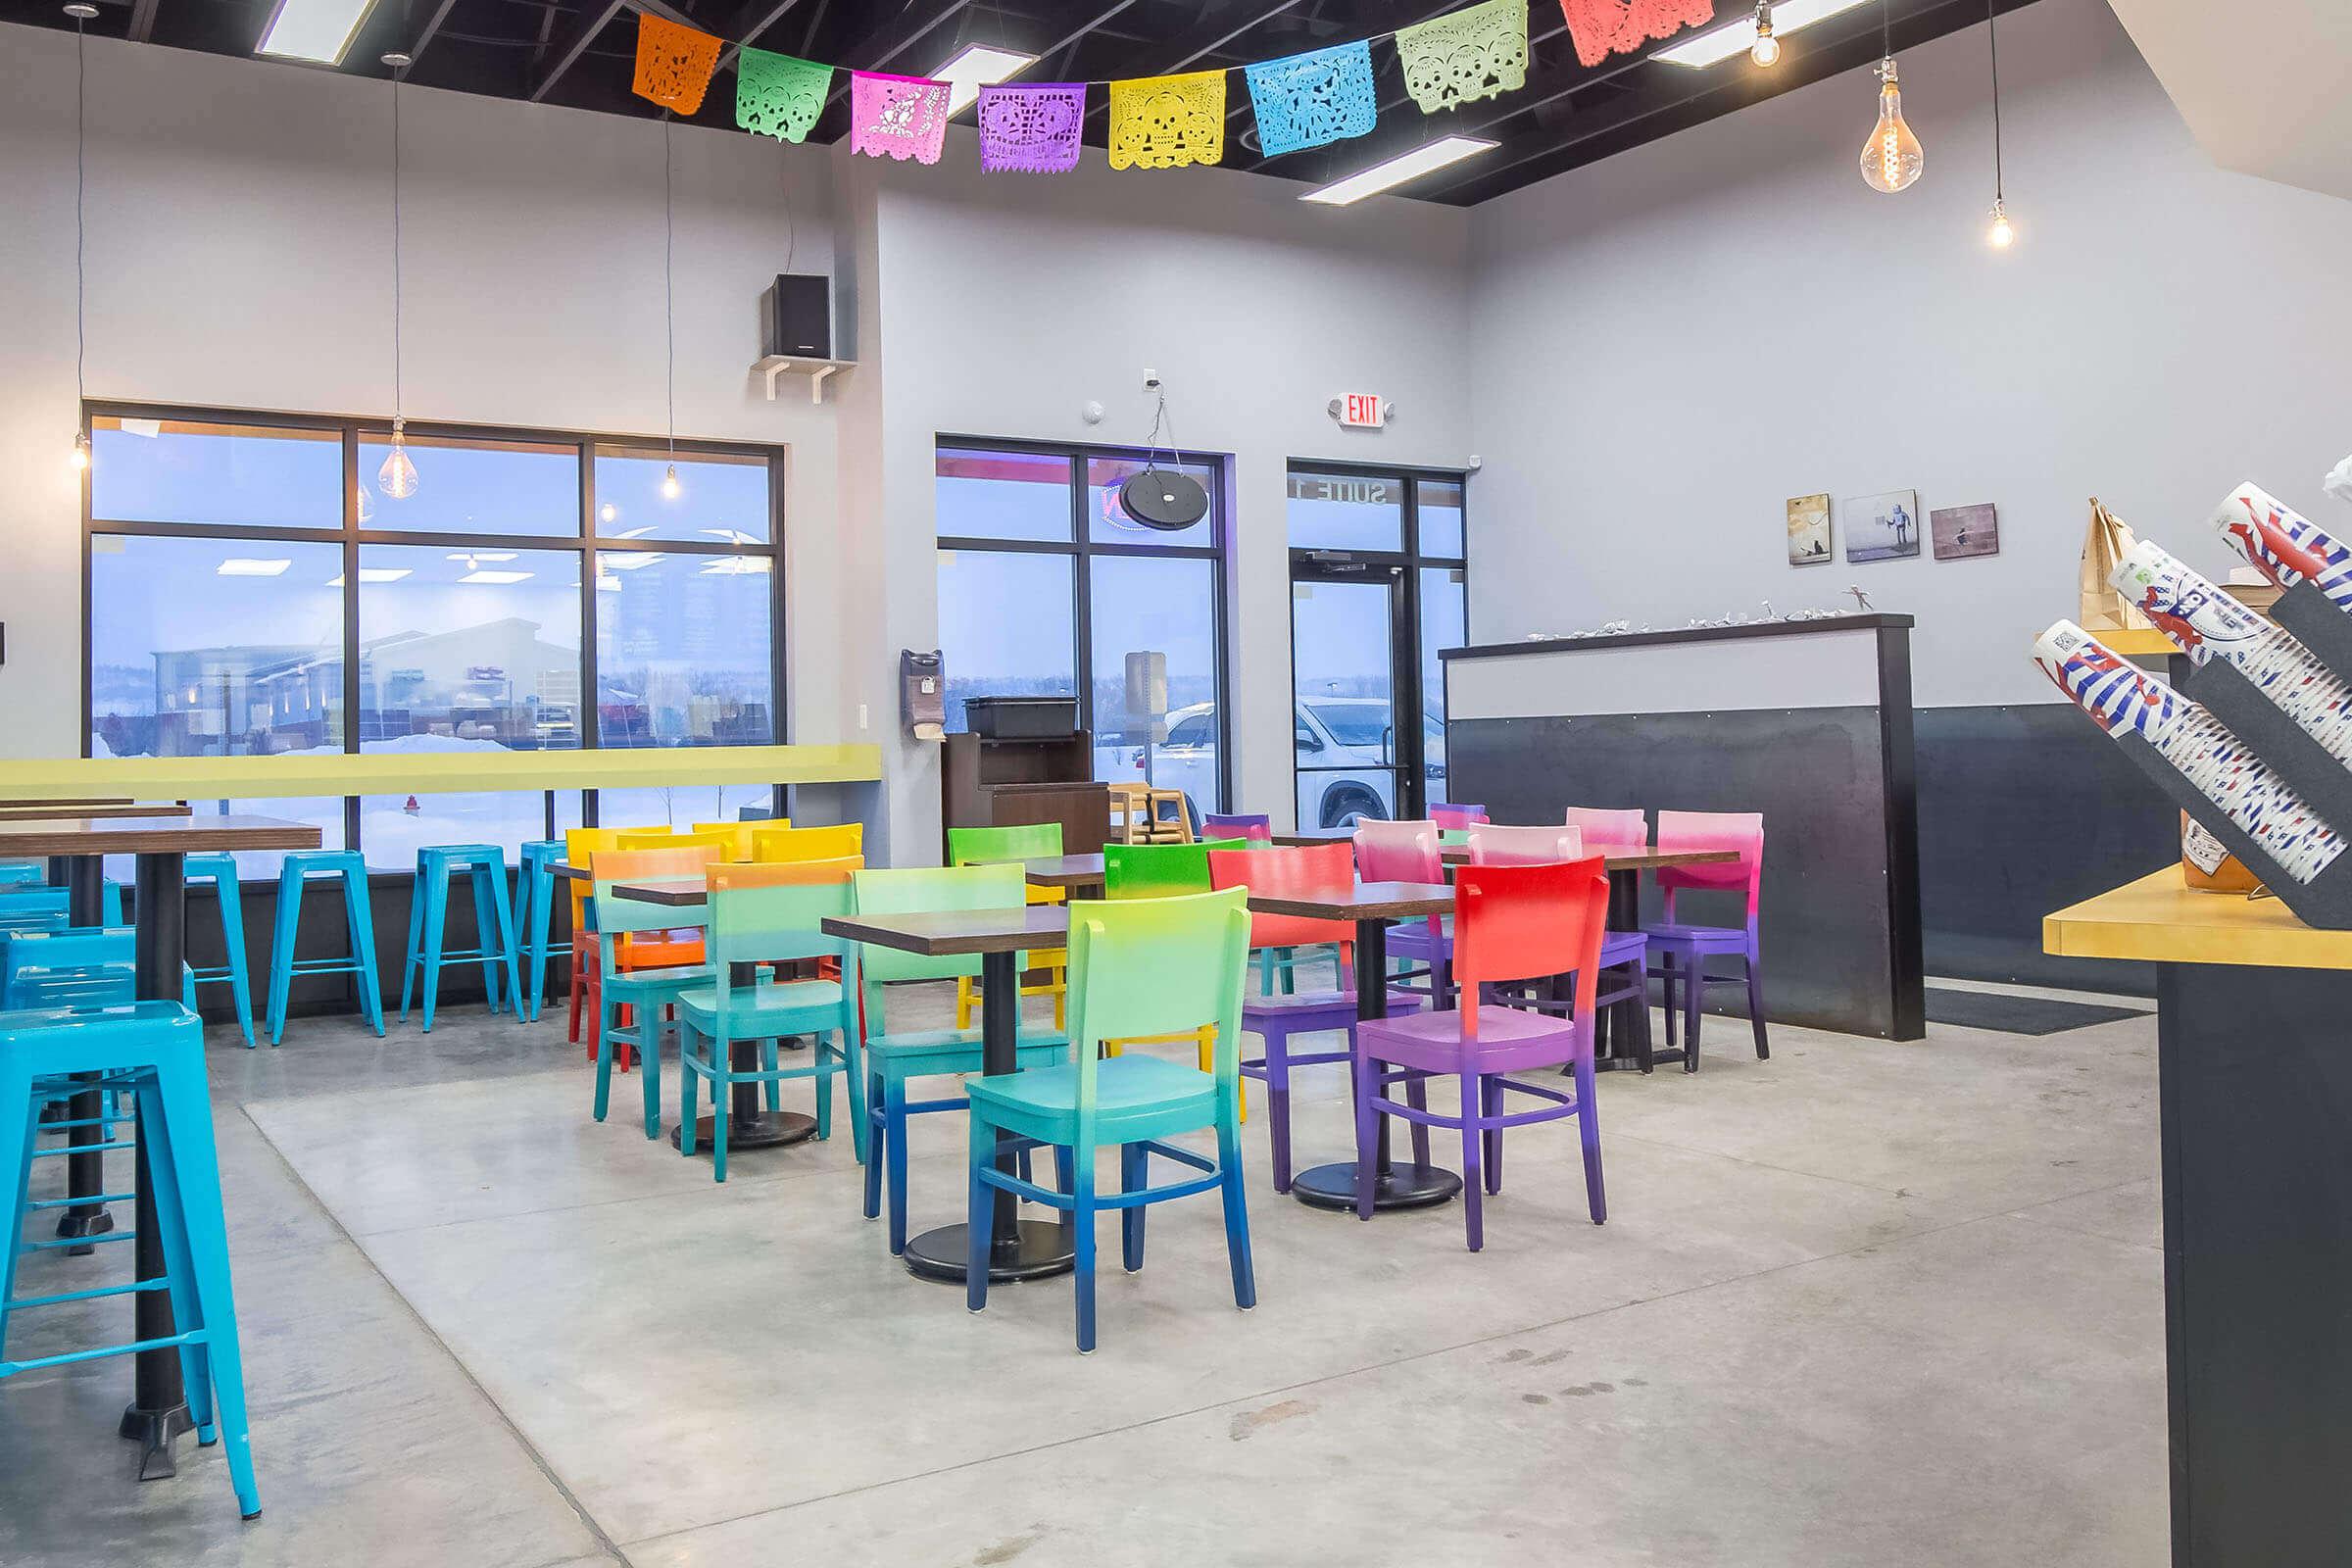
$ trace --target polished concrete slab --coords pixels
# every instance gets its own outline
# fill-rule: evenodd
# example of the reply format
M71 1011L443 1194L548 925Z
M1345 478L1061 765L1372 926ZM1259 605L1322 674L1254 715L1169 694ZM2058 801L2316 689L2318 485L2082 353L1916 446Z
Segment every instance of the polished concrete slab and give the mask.
M1261 1106L1245 1136L1261 1305L1236 1312L1212 1200L1155 1209L1145 1271L1123 1274L1106 1225L1099 1353L1073 1354L1068 1280L997 1290L986 1314L967 1314L959 1291L909 1278L865 1220L844 1120L831 1143L737 1153L725 1185L638 1127L636 1078L616 1078L612 1120L589 1120L590 1073L554 1019L533 1029L466 1008L381 1040L339 1020L299 1020L281 1051L249 1053L216 1030L213 1067L268 1513L242 1527L213 1455L188 1448L181 1480L135 1486L107 1415L128 1389L120 1361L0 1384L0 1562L111 1563L174 1552L222 1563L1118 1563L2148 1564L2165 1554L2164 1401L2152 1019L2133 1018L2038 1040L1946 1028L1906 1046L1783 1028L1759 1064L1737 1022L1709 1020L1703 1070L1601 1081L1610 1222L1590 1224L1572 1130L1515 1131L1480 1255L1464 1250L1459 1203L1361 1223L1271 1193ZM963 1119L918 1118L909 1199L915 1228L957 1217ZM1346 1152L1345 1078L1325 1070L1300 1086L1294 1138L1304 1162ZM42 1340L92 1327L62 1308Z

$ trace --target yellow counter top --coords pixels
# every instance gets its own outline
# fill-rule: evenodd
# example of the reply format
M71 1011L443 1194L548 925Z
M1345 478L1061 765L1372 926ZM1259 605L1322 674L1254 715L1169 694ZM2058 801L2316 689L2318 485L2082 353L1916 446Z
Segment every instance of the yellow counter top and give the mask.
M2056 956L2352 970L2352 931L2319 931L2305 924L2277 899L2188 889L2180 866L2177 863L2044 917L2044 951Z
M2179 647L2162 631L2151 628L2139 629L2093 631L2088 634L2120 656L2132 659L2165 657L2180 653Z
M879 780L882 771L879 746L860 744L585 749L525 752L501 751L0 760L0 800L125 796L141 799L241 799L742 784L792 784Z

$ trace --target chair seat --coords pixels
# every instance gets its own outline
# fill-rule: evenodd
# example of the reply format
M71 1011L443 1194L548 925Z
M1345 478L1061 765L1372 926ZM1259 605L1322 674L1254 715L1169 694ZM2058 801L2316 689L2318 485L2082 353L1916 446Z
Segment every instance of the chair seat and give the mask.
M1743 928L1662 922L1643 926L1642 932L1650 941L1669 946L1714 952L1745 952L1749 933Z
M715 981L711 968L706 964L675 965L630 969L606 978L605 984L618 999L630 993L642 993L671 988L709 987Z
M980 1029L943 1029L923 1031L907 1031L867 1037L863 1047L872 1070L894 1078L955 1073L979 1073L983 1070L984 1043ZM1059 1061L1067 1047L1067 1036L1058 1032L1024 1033L1017 1042L1016 1059L1022 1067L1051 1065Z
M810 980L777 984L763 983L747 990L737 987L729 995L729 1021L737 1038L761 1038L789 1020L808 1020L814 1013L839 1012L843 1003L843 987L835 980ZM717 992L714 984L679 995L676 1003L682 1014L706 1034L713 1032L717 1021Z
M1610 931L1605 933L1600 947L1598 963L1603 969L1645 957L1649 938L1645 932L1638 931L1628 932Z
M1136 1133L1139 1121L1149 1123L1153 1134L1208 1125L1214 1118L1215 1077L1190 1064L1134 1052L1097 1064L1096 1125L1100 1142L1125 1142L1120 1132ZM1024 1070L1009 1076L974 1079L967 1084L967 1096L993 1121L1033 1137L1075 1126L1079 1073L1075 1063Z
M1425 921L1413 921L1391 928L1386 943L1388 956L1393 958L1415 958L1428 959L1434 953L1449 960L1454 948L1450 928L1442 930L1434 944Z
M1364 1021L1356 1026L1359 1051L1385 1061L1446 1073L1468 1069L1491 1072L1565 1062L1573 1054L1577 1030L1571 1023L1543 1014L1487 1004L1477 1007L1478 1037L1467 1041L1461 1035L1461 1013L1452 1010Z
M1244 996L1243 1012L1245 1028L1254 1028L1257 1023L1285 1023L1296 1030L1300 1018L1331 1012L1335 1020L1322 1027L1341 1028L1355 1020L1357 1002L1355 992L1335 990L1271 996ZM1390 1016L1418 1009L1428 1000L1420 994L1392 987L1387 992Z

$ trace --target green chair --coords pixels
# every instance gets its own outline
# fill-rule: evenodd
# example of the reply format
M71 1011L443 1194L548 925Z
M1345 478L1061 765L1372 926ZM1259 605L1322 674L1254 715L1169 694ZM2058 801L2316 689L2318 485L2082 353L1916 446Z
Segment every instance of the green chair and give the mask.
M970 1082L968 1306L978 1312L987 1302L992 1211L998 1190L1071 1212L1074 1221L1077 1344L1082 1354L1096 1348L1095 1223L1099 1209L1118 1209L1122 1216L1124 1265L1132 1273L1144 1265L1146 1204L1216 1191L1222 1198L1235 1300L1245 1311L1256 1303L1240 1157L1239 1057L1242 995L1251 933L1246 888L1179 897L1076 905L1071 918L1071 1062ZM1138 1054L1099 1060L1097 1047L1110 1039L1189 1034L1206 1025L1216 1032L1211 1071ZM1067 1194L1046 1191L1025 1178L997 1169L1001 1134L1013 1152L1046 1146L1067 1155L1073 1177ZM1120 1148L1120 1191L1113 1197L1096 1195L1097 1151L1108 1144ZM1163 1187L1150 1186L1149 1160L1154 1154L1196 1172ZM1213 1160L1165 1140L1213 1127L1217 1155Z
M993 827L955 828L948 831L949 862L956 867L1061 857L1064 852L1061 825L1055 822ZM1024 973L1031 963L1048 974L1046 983L1022 988L1022 998L1044 995L1054 998L1055 1029L1066 1029L1066 951L1054 948L1024 955ZM979 986L974 975L959 977L956 989L956 1024L958 1029L970 1028ZM1059 904L1067 898L1064 889L1024 885L1027 905Z
M883 1178L888 1175L890 1251L902 1255L906 1246L906 1118L914 1114L964 1108L963 1097L909 1102L906 1085L916 1078L983 1073L983 1036L977 1028L895 1032L888 1027L885 988L894 983L966 977L979 973L979 956L929 957L876 945L861 944L866 1125L864 1213L869 1220L881 1213ZM852 877L855 905L860 915L1015 908L1023 905L1026 882L1017 864L992 864L963 867L860 870ZM1028 1035L1025 1030L1016 1055L1020 1065L1050 1065L1064 1059L1066 1037L1061 1034Z
M709 1083L712 1104L713 1181L725 1180L730 1093L738 1082L766 1085L773 1109L775 1090L785 1079L815 1078L816 1137L830 1138L832 1079L839 1072L848 1074L854 1130L863 1113L856 999L849 980L815 979L735 986L733 967L833 957L846 977L854 973L852 945L821 932L823 919L849 915L853 906L849 879L859 860L849 858L830 861L713 864L710 869L709 952L715 984L680 995L677 1004L681 1040L682 1152L695 1153L699 1116L697 1087ZM792 1066L778 1065L774 1043L782 1036L808 1036L811 1049ZM757 1067L736 1066L729 1048L737 1041L760 1041L764 1048Z

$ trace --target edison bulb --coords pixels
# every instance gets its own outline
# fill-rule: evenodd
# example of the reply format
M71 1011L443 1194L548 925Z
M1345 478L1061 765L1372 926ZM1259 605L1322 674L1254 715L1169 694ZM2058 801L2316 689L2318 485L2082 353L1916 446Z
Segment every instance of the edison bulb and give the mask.
M1987 235L1987 242L1992 248L2005 250L2013 245L2015 238L2014 228L2001 201L1997 200L1990 214L1991 220Z
M665 470L665 474L661 486L661 493L663 499L673 501L680 497L682 489L674 465L669 465Z
M615 521L618 514L616 506L610 502L605 502L600 509L600 520L608 524Z
M91 449L87 432L76 430L72 451L69 459L71 467L76 471L87 470L91 465Z
M1898 193L1916 182L1924 169L1924 150L1902 116L1897 64L1890 56L1878 68L1882 80L1879 120L1860 157L1860 169L1867 183L1882 193Z
M1782 56L1782 46L1778 38L1769 29L1769 21L1759 22L1758 34L1749 52L1752 63L1761 68L1771 68L1778 64Z
M418 485L417 471L405 447L405 421L396 416L390 440L390 450L377 474L378 485L386 499L402 500L414 495Z

